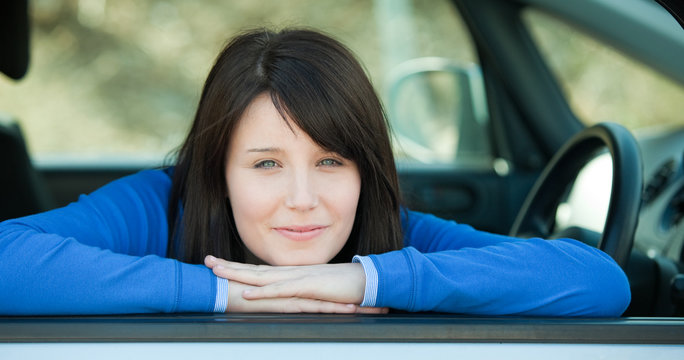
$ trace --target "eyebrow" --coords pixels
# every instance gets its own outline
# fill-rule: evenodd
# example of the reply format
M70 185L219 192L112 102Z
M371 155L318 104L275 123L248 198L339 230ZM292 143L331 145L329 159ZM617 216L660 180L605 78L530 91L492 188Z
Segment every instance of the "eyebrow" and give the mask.
M267 147L263 148L251 148L246 150L247 153L282 153L285 151L281 148L277 147ZM334 154L335 152L323 150L324 149L319 149L316 153L323 154Z
M270 153L278 153L282 152L282 149L275 147L267 147L265 148L252 148L247 150L248 153L256 152L257 153L265 153L263 152Z

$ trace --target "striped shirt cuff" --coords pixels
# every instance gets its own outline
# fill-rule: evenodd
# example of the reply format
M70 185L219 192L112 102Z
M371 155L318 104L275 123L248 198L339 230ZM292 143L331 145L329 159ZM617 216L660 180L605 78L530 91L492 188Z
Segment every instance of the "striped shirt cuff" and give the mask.
M217 289L214 310L214 312L219 313L224 313L227 309L229 281L226 279L217 276Z
M359 263L363 266L366 278L364 297L362 302L359 306L366 307L374 307L376 303L377 298L378 282L378 275L377 270L371 258L367 256L363 256L355 255L352 260L353 263Z

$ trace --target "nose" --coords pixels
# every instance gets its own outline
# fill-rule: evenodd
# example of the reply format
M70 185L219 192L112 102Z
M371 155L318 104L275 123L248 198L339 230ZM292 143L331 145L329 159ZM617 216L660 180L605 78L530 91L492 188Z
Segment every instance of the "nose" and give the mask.
M313 176L308 170L293 171L291 175L290 184L287 193L285 204L288 208L299 211L307 211L316 207L319 201L318 194Z

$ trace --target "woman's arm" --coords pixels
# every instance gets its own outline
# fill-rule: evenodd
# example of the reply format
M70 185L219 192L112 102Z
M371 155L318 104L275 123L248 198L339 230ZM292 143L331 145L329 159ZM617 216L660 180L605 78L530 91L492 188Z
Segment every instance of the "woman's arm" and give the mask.
M166 213L170 180L167 174L161 171L144 171L138 174L115 181L63 208L2 223L0 229L0 314L95 314L194 311L212 311L216 294L216 278L205 266L184 264L170 259L165 259L167 231Z
M440 311L488 315L509 314L556 316L619 316L629 304L630 296L628 281L621 269L607 254L579 242L567 239L551 240L533 239L523 240L477 231L468 226L440 219L430 215L411 212L405 222L405 236L408 247L399 251L369 256L378 273L377 301L367 301L370 306L386 306L413 311Z
M484 248L470 248L423 254L411 247L395 252L370 256L377 270L378 280L376 301L367 301L366 306L385 306L412 311L437 311L488 315L513 314L544 316L619 316L626 309L630 299L628 283L623 273L611 260L594 250L568 240L551 240L532 239L523 241L504 243Z

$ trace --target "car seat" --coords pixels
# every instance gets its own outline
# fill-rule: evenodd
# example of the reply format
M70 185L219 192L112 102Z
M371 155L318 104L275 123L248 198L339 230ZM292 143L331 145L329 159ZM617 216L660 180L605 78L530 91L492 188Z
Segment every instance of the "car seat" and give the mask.
M18 124L8 116L0 114L0 221L46 210L49 206L49 198L45 189L41 183L39 175L32 165L21 130ZM29 62L29 31L28 8L26 0L0 1L0 71L12 79L17 80L21 79L27 71Z
M15 122L0 116L0 158L2 162L0 181L0 221L23 216L47 210L50 204L48 193L43 185L39 175L32 164L19 125Z

